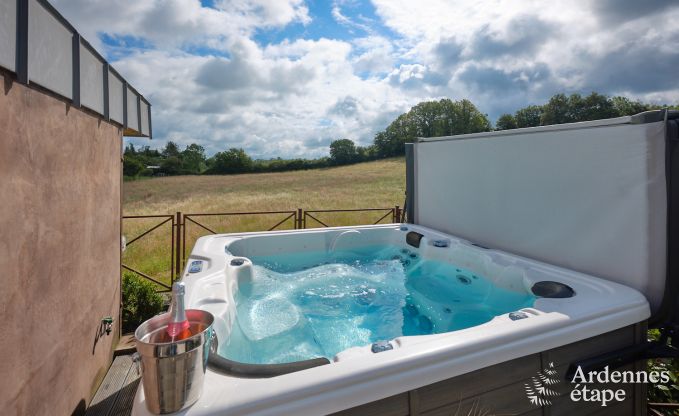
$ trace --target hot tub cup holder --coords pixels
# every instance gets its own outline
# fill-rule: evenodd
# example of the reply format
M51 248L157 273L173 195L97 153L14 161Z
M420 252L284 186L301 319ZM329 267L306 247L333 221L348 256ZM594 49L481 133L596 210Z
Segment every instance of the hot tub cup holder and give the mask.
M241 266L244 264L245 264L246 259L245 258L237 257L231 260L229 264L232 266Z
M559 282L551 281L541 281L536 283L532 286L531 291L535 296L542 298L569 298L575 296L575 291L569 286L565 284Z

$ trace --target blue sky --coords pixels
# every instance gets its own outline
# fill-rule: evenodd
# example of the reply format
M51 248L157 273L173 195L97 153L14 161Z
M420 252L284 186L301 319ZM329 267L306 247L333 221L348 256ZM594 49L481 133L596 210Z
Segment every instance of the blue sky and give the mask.
M679 102L679 26L679 2L668 0L559 0L545 1L457 0L372 0L306 0L54 0L54 5L153 105L154 141L131 139L135 143L160 147L170 139L184 146L194 142L203 145L209 153L240 146L255 157L314 157L326 155L331 140L346 137L364 146L395 117L420 101L444 98L471 100L494 121L501 114L531 104L542 103L555 93L564 92L619 94L660 104Z

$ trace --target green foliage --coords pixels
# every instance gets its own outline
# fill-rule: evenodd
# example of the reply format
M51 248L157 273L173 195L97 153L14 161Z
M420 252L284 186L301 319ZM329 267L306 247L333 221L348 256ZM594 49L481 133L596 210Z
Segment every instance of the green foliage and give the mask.
M564 94L555 94L545 105L531 105L516 111L513 117L516 122L516 127L511 127L510 115L506 114L500 117L496 124L496 130L504 130L512 128L533 127L541 125L547 125L586 121L632 115L645 111L668 107L634 101L622 96L611 97L593 92L589 95L584 97L579 94L572 94L568 96Z
M123 175L127 177L135 177L139 175L145 168L145 166L139 159L134 156L125 156L123 162Z
M634 101L622 96L616 96L611 98L612 105L620 116L632 115L649 110L661 108L660 106L655 105L651 105L643 103L637 100Z
M166 175L177 175L182 173L182 162L179 156L169 156L164 158L160 164L160 172Z
M380 157L390 157L404 154L404 143L413 142L416 137L431 137L490 131L491 125L486 115L482 113L468 100L453 101L449 99L442 99L438 101L422 102L413 107L410 111L399 116L382 132L377 133L374 139L375 153Z
M517 124L516 120L513 115L509 114L502 114L498 119L496 123L496 130L504 130L513 129L517 128Z
M156 291L155 285L151 282L131 272L124 272L122 278L122 332L126 333L134 331L141 323L163 311L163 298Z
M667 371L670 376L670 382L666 384L661 384L649 385L648 390L648 401L652 403L679 403L679 359L675 358L673 359L654 359L648 360L648 372L653 371L662 372ZM648 335L649 341L657 341L660 337L659 330L653 329L648 331ZM673 414L672 409L668 409L665 414L669 416ZM660 411L662 409L656 409Z
M516 111L514 116L516 121L517 128L535 127L540 125L540 122L542 114L542 106L530 105Z
M124 154L124 164L123 168L124 176L132 179L141 176L151 176L155 174L170 175L200 174L206 170L206 160L205 151L202 146L195 144L190 144L181 152L178 146L170 140L161 152L149 148L149 146L145 146L138 150L131 143L126 148ZM149 169L148 166L155 166L160 167L155 169Z
M358 153L354 142L348 139L338 139L330 143L330 160L333 165L340 165L358 162Z
M604 95L593 92L591 94L583 98L578 94L571 95L570 99L572 103L571 104L575 109L575 113L574 117L579 121L586 121L617 117L621 115L616 110L610 98Z
M574 122L594 120L615 117L620 115L616 110L611 100L606 96L593 92L588 96L583 98L580 94L572 94L568 97L564 94L558 94L552 97L549 101L543 108L543 112L541 118L541 125L560 124Z
M205 169L206 165L206 158L205 151L204 147L197 144L189 144L186 148L181 154L182 166L183 171L187 173L194 174L199 174Z
M242 148L232 148L227 151L216 153L211 162L211 166L207 173L214 174L223 174L242 173L251 172L253 165L253 161Z
M269 172L280 172L300 170L316 169L328 167L330 163L328 158L310 159L288 159L274 158L276 159L264 160L257 160L253 161L252 172L256 173Z
M556 94L543 106L542 111L541 119L540 121L541 125L547 125L569 123L569 122L578 121L574 118L570 108L570 103L568 97L564 94Z
M152 150L149 146L145 146L138 150L131 143L125 148L123 162L123 173L126 178L136 178L140 176L150 176L153 172L146 166L153 165L158 165L162 159L161 153L156 150Z
M163 157L167 158L171 157L175 157L179 158L180 154L180 152L178 146L172 141L168 141L165 147L161 153Z

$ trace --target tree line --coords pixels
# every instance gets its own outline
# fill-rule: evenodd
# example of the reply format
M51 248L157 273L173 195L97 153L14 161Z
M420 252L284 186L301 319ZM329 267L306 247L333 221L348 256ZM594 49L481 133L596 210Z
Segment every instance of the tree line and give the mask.
M138 149L131 143L127 145L124 151L123 168L123 175L129 179L147 176L185 175L278 172L294 170L314 169L331 166L331 162L327 157L316 159L284 159L278 158L267 160L253 160L242 148L231 148L222 152L217 152L213 157L207 157L203 147L195 143L187 146L184 150L180 150L176 143L169 141L162 150L152 149L148 146L143 146Z
M650 104L620 96L611 97L593 92L585 97L579 94L556 94L544 105L529 105L518 110L513 114L502 114L493 127L486 114L482 113L472 102L466 99L455 101L446 98L436 101L427 101L419 103L390 123L385 130L378 132L369 146L357 146L351 139L336 139L329 144L329 156L315 159L284 159L254 160L241 148L231 148L208 158L203 147L194 143L181 150L172 140L160 151L144 146L137 150L132 143L125 148L123 174L130 178L155 175L220 174L274 172L321 168L367 161L403 155L405 143L412 142L418 137L432 137L501 130L602 119L636 114L645 111L667 107L659 105ZM679 109L679 105L670 108Z
M572 94L568 96L564 94L554 95L545 105L531 105L518 110L513 114L504 114L499 117L496 123L496 130L502 130L529 127L604 119L636 114L645 111L669 107L663 105L655 105L629 99L621 96L610 97L594 92L584 97L579 94ZM670 107L676 110L679 106Z

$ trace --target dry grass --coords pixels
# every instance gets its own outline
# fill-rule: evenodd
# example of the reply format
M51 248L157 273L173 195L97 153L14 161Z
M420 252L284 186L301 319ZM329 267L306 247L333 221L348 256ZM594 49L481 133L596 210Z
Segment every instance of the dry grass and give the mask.
M293 211L300 207L305 210L324 209L387 208L403 204L405 185L405 166L403 158L398 158L341 167L315 170L276 173L211 176L187 176L156 178L124 183L123 215L173 214L178 211L184 214L265 211ZM128 247L124 254L124 263L165 282L169 281L170 266L171 226L167 223ZM217 232L230 232L266 230L285 218L286 214L240 216L193 217L196 221ZM385 212L327 213L315 215L322 221L330 225L367 224L376 222ZM128 241L154 225L160 223L163 219L124 220L123 231ZM186 221L187 238L186 245L189 251L196 238L209 233L190 221ZM276 229L294 229L293 219L288 219ZM309 218L306 223L309 228L320 225ZM391 221L389 216L383 222Z

